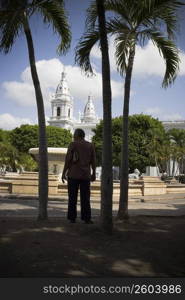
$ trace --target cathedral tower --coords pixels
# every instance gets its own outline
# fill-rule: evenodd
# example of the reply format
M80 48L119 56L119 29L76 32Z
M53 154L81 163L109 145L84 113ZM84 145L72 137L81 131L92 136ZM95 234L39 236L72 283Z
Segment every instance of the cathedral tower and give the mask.
M55 94L51 100L52 114L49 121L48 120L49 125L59 127L70 130L72 134L76 128L81 128L85 131L85 135L86 140L91 141L94 134L92 130L96 125L99 121L98 117L96 116L95 109L92 99L92 96L88 96L88 100L85 106L83 114L77 122L73 116L73 98L70 93L68 85L66 78L66 74L63 70L60 82L57 87Z
M66 73L62 71L62 74L60 82L58 86L57 87L56 92L52 100L51 99L52 112L52 116L49 121L49 125L64 128L73 131L73 99L70 93L68 85L66 78Z

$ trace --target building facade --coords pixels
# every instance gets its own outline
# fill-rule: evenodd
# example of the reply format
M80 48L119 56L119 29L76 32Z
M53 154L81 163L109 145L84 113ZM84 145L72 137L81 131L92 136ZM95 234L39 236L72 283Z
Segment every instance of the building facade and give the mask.
M86 140L91 141L94 134L92 129L94 129L99 122L99 120L96 114L94 105L92 99L91 95L88 96L88 99L84 109L83 114L79 113L79 119L77 120L75 119L73 114L74 110L74 100L70 92L67 81L65 72L62 72L61 80L58 85L55 93L51 100L52 115L48 121L49 125L58 127L70 130L72 134L76 128L80 128L84 130L86 136Z
M162 123L166 131L167 131L174 128L179 129L184 129L185 131L185 120L179 120L175 121L162 121Z

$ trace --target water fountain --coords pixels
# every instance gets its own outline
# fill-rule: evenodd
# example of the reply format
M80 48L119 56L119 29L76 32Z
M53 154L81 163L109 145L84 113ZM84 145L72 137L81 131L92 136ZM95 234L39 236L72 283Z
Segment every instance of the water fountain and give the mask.
M48 147L48 173L51 174L57 175L59 180L61 180L62 171L64 166L65 157L67 152L67 148L60 148ZM39 153L39 148L31 148L30 147L29 152L38 163Z

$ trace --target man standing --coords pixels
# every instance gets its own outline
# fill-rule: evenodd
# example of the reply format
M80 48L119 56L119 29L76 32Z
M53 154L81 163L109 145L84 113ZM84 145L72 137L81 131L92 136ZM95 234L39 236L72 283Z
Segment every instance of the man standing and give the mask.
M92 224L91 216L90 197L90 181L96 181L96 176L95 157L95 153L94 146L90 143L85 140L85 132L81 129L76 129L74 133L74 141L69 145L68 150L66 156L65 163L62 175L62 181L68 180L68 195L69 199L68 206L68 214L67 218L69 219L71 223L75 223L77 215L77 207L76 209L77 202L78 190L80 186L81 217L81 219L88 224ZM90 173L92 168L92 174Z

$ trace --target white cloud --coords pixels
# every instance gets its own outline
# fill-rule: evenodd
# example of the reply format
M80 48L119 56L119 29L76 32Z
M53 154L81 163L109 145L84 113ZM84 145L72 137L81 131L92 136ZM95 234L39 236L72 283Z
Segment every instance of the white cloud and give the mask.
M136 49L136 53L134 62L133 75L136 76L142 76L155 75L162 76L164 75L165 67L162 57L160 56L158 51L151 41L149 41L147 45L144 47L137 46ZM110 37L109 44L109 54L111 70L115 72L117 71L115 56L115 48L114 39ZM97 45L95 45L91 52L92 58L97 58L95 59L101 58L100 50Z
M158 51L151 41L149 41L147 45L144 47L137 46L136 49L136 53L133 71L134 76L149 76L154 75L159 76L163 76L165 71L165 65L161 56L160 56Z
M68 83L71 91L71 94L76 98L80 99L85 102L87 101L87 96L88 98L89 93L92 93L94 100L98 99L98 100L102 98L102 78L101 74L95 71L95 76L86 77L81 71L78 67L68 66L66 67ZM112 93L113 99L115 96L115 98L123 95L123 86L122 82L118 82L118 81L113 80L111 81L112 89Z
M82 100L86 102L89 93L91 92L95 99L102 99L102 79L101 74L95 71L96 76L91 77L87 77L83 75L79 67L75 66L68 65L66 66L67 78L71 93L73 97ZM4 82L2 86L5 92L5 96L10 100L15 102L21 106L34 106L36 103L34 90L31 77L30 68L28 67L20 74L21 81L16 81ZM41 86L46 109L50 107L50 97L52 93L54 93L59 82L61 77L61 73L63 69L63 65L58 59L54 58L49 60L41 60L36 63ZM113 97L117 97L122 96L123 92L123 87L122 82L112 80L112 93Z
M144 47L137 46L133 72L134 76L139 77L145 77L154 75L157 76L163 77L165 73L165 64L164 59L161 57L157 48L152 42L153 41L149 41L147 45ZM183 51L179 50L179 54L181 62L180 63L180 70L179 75L183 76L184 74L185 76L185 54Z
M30 67L28 67L20 74L21 81L15 81L3 82L2 86L5 92L5 96L10 100L15 102L21 106L33 106L36 104L35 93L33 86L30 70ZM46 108L50 106L49 99L50 94L54 91L59 81L62 68L61 62L57 59L52 59L47 61L46 60L38 61L36 64L42 91L45 104Z
M139 77L143 77L145 78L153 75L163 77L165 72L165 63L162 57L161 57L157 48L152 42L153 41L149 41L146 45L145 47L137 46L136 49L136 53L134 62L133 75L134 76L138 78ZM115 58L115 47L113 38L111 38L109 42L109 53L111 70L115 72L117 70ZM181 76L185 75L185 53L181 50L179 48L179 54L181 62L180 63L180 68L179 75ZM97 45L95 45L91 52L92 58L100 59L101 57L100 50Z
M63 70L63 65L60 61L59 59L53 58L54 59L47 60L43 60L36 62L36 65L39 77L42 87L47 88L53 88L53 85L56 89L56 85L57 85L60 78L61 71ZM21 77L22 81L25 82L29 82L32 86L32 80L30 71L30 67L28 67L22 72Z
M21 106L30 106L33 104L34 98L34 90L31 84L30 84L26 82L19 82L14 81L10 82L4 82L2 85L5 91L5 95L8 99L12 100Z
M110 67L112 71L117 71L115 56L115 52L114 39L111 37L109 40L109 53ZM99 47L97 46L99 45L95 45L92 50L91 52L91 56L92 60L93 58L97 59L101 59L101 52Z
M92 48L91 52L91 56L97 59L101 59L101 53L100 48L96 45Z
M180 50L180 54L179 54L181 62L180 65L179 75L183 76L184 74L185 76L185 53L181 51Z
M32 124L32 121L30 119L26 118L22 118L16 117L10 114L6 113L5 114L1 114L0 117L0 128L6 130L10 130L16 128L14 127L18 127L23 124Z

